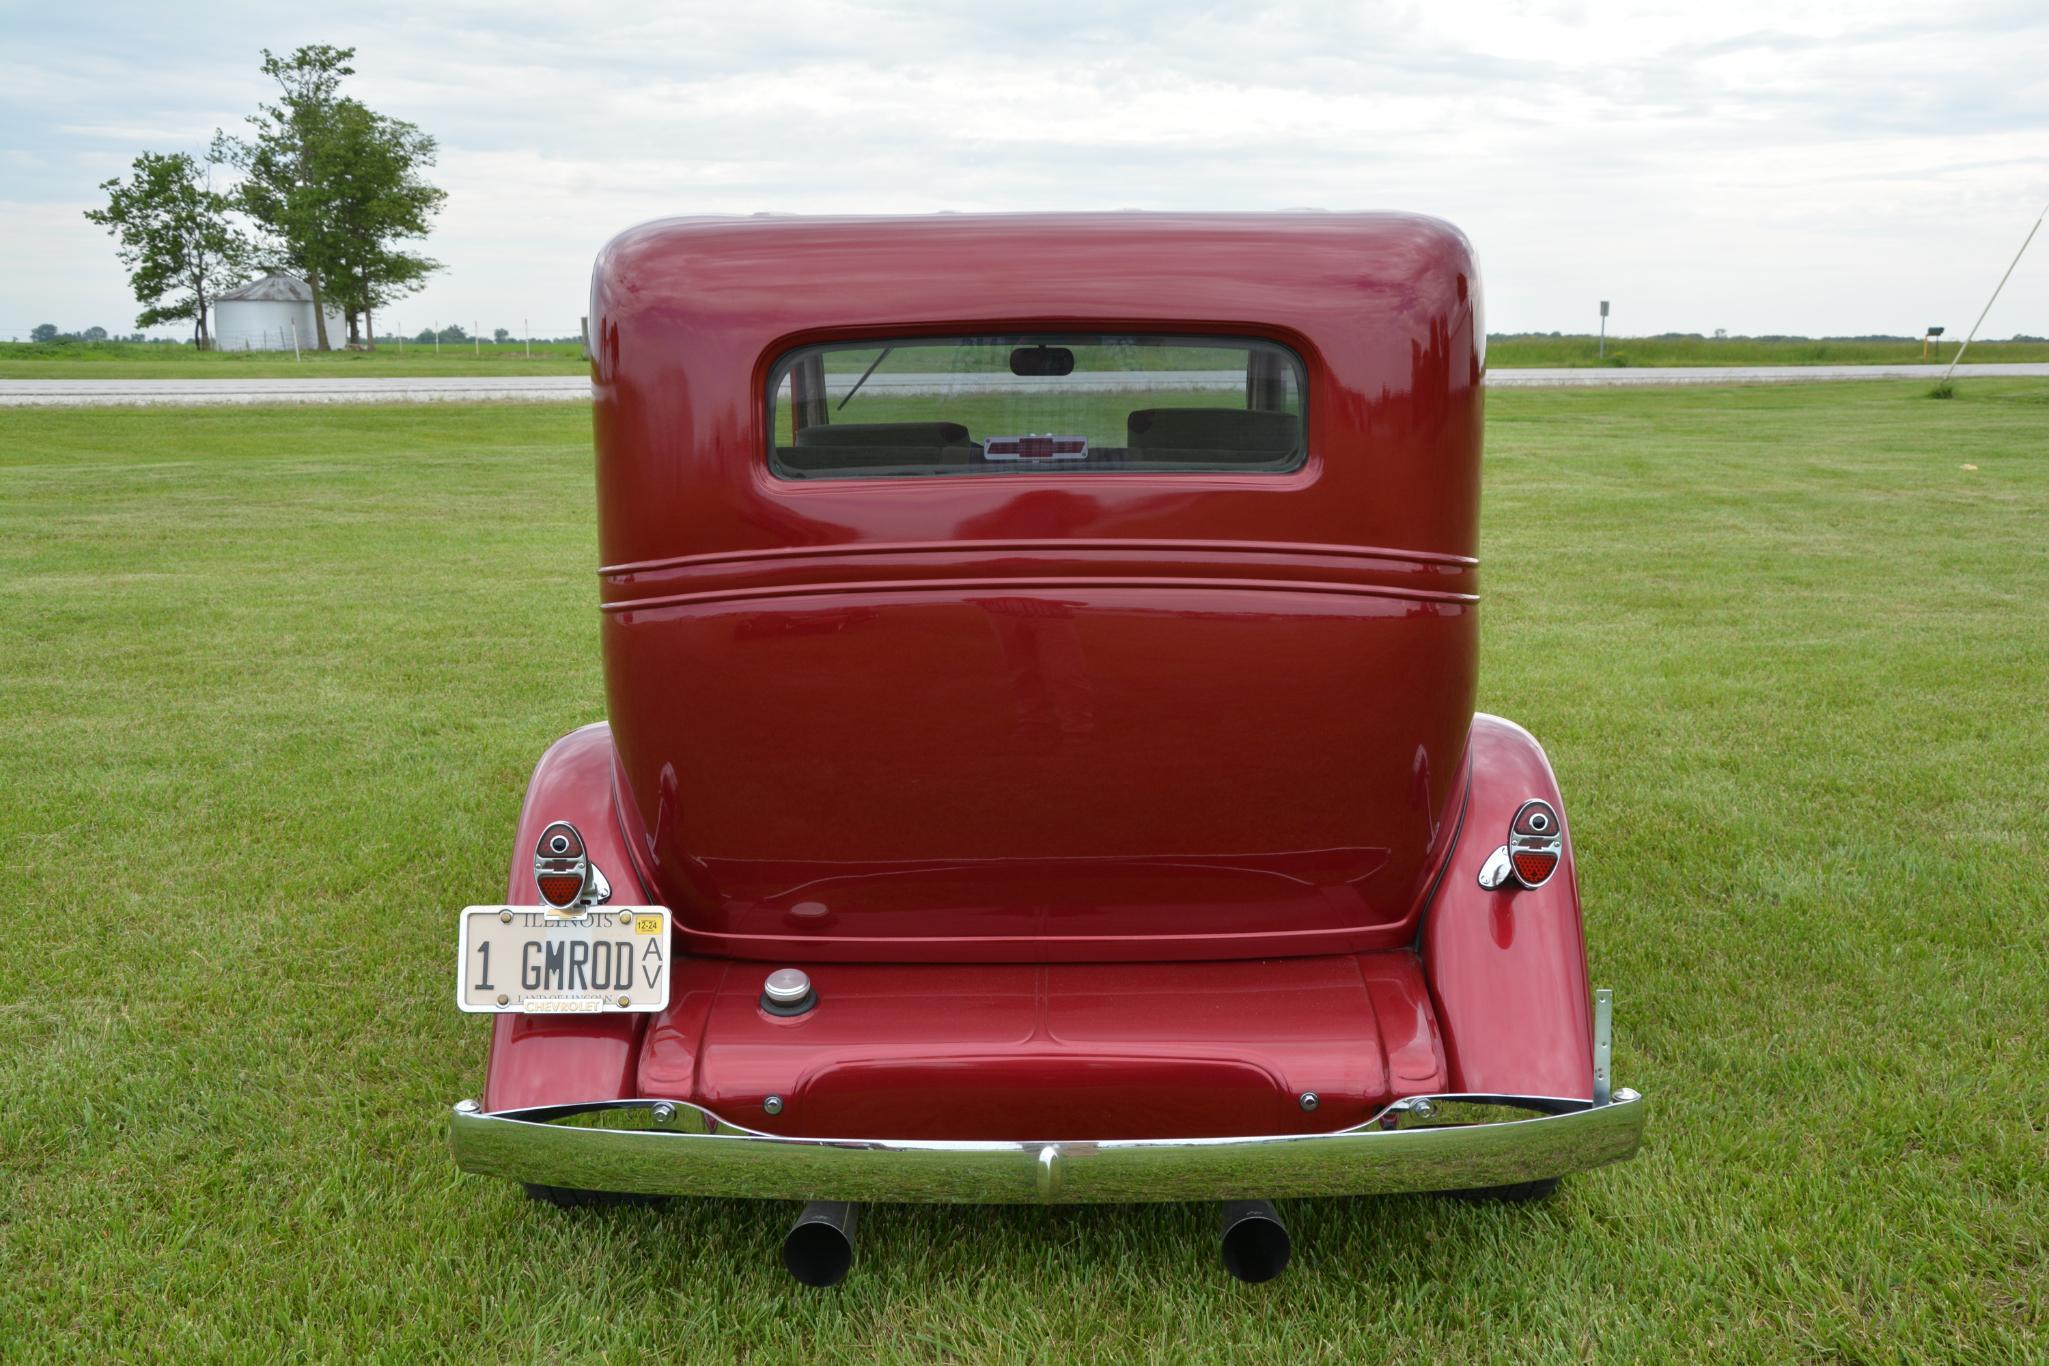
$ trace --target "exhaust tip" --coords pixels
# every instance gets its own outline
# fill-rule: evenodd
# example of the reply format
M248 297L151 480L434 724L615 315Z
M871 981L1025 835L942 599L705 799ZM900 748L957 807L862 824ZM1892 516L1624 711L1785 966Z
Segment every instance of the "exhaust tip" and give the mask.
M837 1284L847 1275L853 1260L857 1208L843 1202L814 1202L806 1207L786 1236L782 1254L786 1269L799 1283L816 1288L826 1288Z
M1230 1275L1244 1283L1261 1283L1279 1276L1288 1265L1292 1254L1292 1239L1271 1203L1261 1200L1225 1203L1222 1216L1221 1260Z

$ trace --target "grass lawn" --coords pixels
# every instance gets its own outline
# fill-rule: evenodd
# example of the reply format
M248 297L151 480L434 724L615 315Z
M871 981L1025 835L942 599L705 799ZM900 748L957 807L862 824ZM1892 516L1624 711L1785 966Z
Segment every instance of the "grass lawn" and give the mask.
M42 344L0 342L0 380L61 379L187 379L455 377L478 376L491 377L587 373L579 343L533 343L530 358L523 343L444 343L441 349L409 341L402 347L384 343L376 351L303 351L298 360L289 352L200 352L187 345L63 342Z
M1545 739L1572 807L1596 982L1617 988L1616 1078L1651 1100L1646 1151L1531 1208L1472 1207L1428 1197L1288 1203L1297 1262L1279 1282L1242 1287L1216 1266L1212 1208L874 1210L850 1281L825 1294L794 1288L775 1256L792 1207L729 1202L576 1215L530 1205L509 1185L457 1175L444 1151L445 1105L479 1087L488 1030L448 1001L455 908L499 893L523 783L546 742L601 713L587 412L572 406L7 411L0 420L0 845L17 904L0 974L0 1356L634 1358L1243 1356L1264 1359L1940 1357L2024 1361L2049 1355L2049 778L2049 383L1977 380L1939 403L1919 383L1646 392L1506 391L1490 398L1482 702Z
M1489 368L1622 366L1895 365L1923 363L1922 344L1916 340L1879 340L1791 338L1607 337L1604 356L1597 336L1518 335L1491 339L1488 351ZM2049 342L1978 339L1964 353L1963 364L2049 361ZM1952 334L1930 349L1928 364L1939 366L1954 360L1961 337Z
M445 343L438 352L431 346L382 344L375 352L304 352L296 362L290 353L197 352L188 345L64 342L42 344L0 342L0 379L352 378L486 376L583 373L588 368L577 343L534 342L530 359L521 342L497 343ZM1503 336L1490 341L1487 363L1496 370L1528 367L1907 364L1922 360L1919 342L1736 338L1608 338L1604 359L1595 336ZM1970 346L1963 364L2049 361L2049 342L1977 341ZM884 371L918 368L917 353L906 353L880 366ZM1955 354L1955 341L1948 341L1931 367L1931 376Z

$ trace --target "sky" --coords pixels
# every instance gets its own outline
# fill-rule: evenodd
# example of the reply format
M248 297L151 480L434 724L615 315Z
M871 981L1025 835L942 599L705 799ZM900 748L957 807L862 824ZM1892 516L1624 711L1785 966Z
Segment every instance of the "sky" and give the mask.
M1404 209L1449 218L1474 240L1484 276L1489 330L1593 332L1600 298L1612 300L1611 333L1915 334L1931 323L1964 333L2049 197L2049 2L2037 1L1614 4L869 3L568 4L522 0L170 5L0 3L0 340L42 323L129 331L137 309L109 237L80 216L140 151L199 151L268 98L260 53L319 41L358 49L348 94L439 139L434 179L450 196L426 251L446 268L383 319L415 332L434 322L557 336L578 330L593 255L617 230L666 215L1120 209ZM2049 335L2049 227L2043 230L1979 335Z

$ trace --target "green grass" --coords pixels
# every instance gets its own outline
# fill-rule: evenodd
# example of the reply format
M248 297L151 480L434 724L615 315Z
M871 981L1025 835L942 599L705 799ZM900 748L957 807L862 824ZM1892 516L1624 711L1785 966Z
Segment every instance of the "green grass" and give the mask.
M1549 336L1530 334L1490 338L1487 359L1489 368L1621 366L1697 366L1923 364L1922 345L1918 340L1872 340L1795 338L1607 337L1604 358L1597 335ZM1973 341L1964 355L1963 364L2049 361L2049 341ZM1932 368L1949 363L1956 355L1961 337L1950 337L1930 348L1927 362Z
M15 896L0 979L0 1339L18 1356L505 1358L1234 1357L1268 1360L1926 1358L2039 1361L2049 1350L2048 820L2042 755L2049 750L2049 384L1974 380L1938 404L1916 383L1644 393L1508 391L1490 399L1482 705L1527 723L1551 750L1576 827L1595 980L1618 988L1616 1075L1651 1098L1646 1151L1534 1208L1472 1207L1431 1198L1291 1202L1297 1264L1270 1286L1240 1287L1216 1268L1210 1208L873 1210L853 1278L833 1293L799 1292L775 1263L789 1207L719 1202L579 1216L528 1205L509 1185L455 1174L444 1151L444 1105L479 1087L487 1029L449 1004L454 908L500 889L524 781L549 739L600 714L587 412L564 405L0 413L0 847Z
M190 346L108 342L0 343L0 379L153 379L350 378L494 376L585 373L588 367L578 343L534 342L530 359L523 343L444 343L439 349L409 341L402 347L386 342L373 351L302 351L298 360L289 352L233 351L200 352Z
M298 362L289 353L199 352L190 347L114 342L0 343L0 379L274 378L419 376L428 377L582 373L587 367L577 343L534 343L529 360L521 343L445 343L440 351L408 341L402 349L386 343L373 352L304 352ZM1606 359L1599 358L1595 336L1530 336L1496 337L1489 343L1488 364L1493 368L1581 366L1900 364L1920 362L1920 343L1778 339L1608 338ZM2049 342L1977 341L1970 346L1963 364L2049 361ZM1161 367L1209 368L1215 358L1166 350L1158 359ZM881 370L918 369L928 362L907 351L885 361ZM1955 342L1947 342L1940 352L1942 364L1955 355ZM835 371L852 362L835 360Z

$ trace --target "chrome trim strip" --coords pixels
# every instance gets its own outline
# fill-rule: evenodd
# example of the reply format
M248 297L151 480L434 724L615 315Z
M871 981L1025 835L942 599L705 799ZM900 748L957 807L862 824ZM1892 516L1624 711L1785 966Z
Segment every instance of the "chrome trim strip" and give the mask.
M965 553L1050 553L1067 555L1123 552L1162 555L1276 556L1395 561L1432 567L1472 569L1480 563L1476 557L1449 553L1384 547L1262 541L1126 538L1047 539L862 542L715 552L625 562L599 567L599 576L610 577L665 570L765 563L796 562L866 555L957 555Z
M1074 591L1088 589L1198 589L1212 591L1257 591L1342 596L1357 596L1469 606L1479 603L1478 594L1319 580L1222 579L1197 577L1052 575L1024 577L946 577L929 579L844 581L815 585L777 585L665 594L641 598L623 598L601 603L600 611L611 614L740 601L823 598L860 594L964 593L1014 593Z
M1639 1146L1646 1108L1638 1093L1622 1088L1605 1106L1584 1099L1488 1094L1446 1094L1397 1100L1360 1126L1332 1133L1210 1138L1007 1142L785 1137L747 1129L687 1102L649 1099L617 1100L486 1113L470 1100L453 1107L450 1141L457 1166L464 1171L531 1183L632 1193L804 1200L994 1203L1114 1203L1372 1194L1501 1186L1563 1175L1629 1158Z

